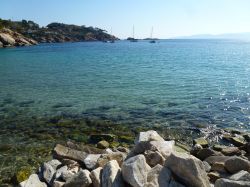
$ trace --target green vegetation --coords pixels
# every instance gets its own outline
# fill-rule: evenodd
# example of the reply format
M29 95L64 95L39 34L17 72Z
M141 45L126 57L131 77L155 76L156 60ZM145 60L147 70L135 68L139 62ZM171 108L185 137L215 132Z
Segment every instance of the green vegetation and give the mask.
M108 35L106 31L98 28L82 26L64 24L62 23L52 23L48 25L45 27L41 27L36 23L32 21L22 20L23 21L18 21L4 20L0 19L0 29L5 28L7 28L11 30L19 33L25 36L33 39L39 42L40 43L44 43L67 42L90 41L117 40L115 39L119 39L109 34Z

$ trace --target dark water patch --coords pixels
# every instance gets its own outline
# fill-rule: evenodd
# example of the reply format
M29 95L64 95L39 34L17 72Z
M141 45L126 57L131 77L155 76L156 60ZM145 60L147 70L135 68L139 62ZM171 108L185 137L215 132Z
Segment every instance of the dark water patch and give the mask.
M56 109L59 108L66 108L73 107L73 104L72 103L68 103L64 102L66 103L58 103L52 106L52 108Z
M26 100L28 101L24 101L16 103L17 106L22 107L27 107L35 103L35 101L33 100Z
M155 105L159 103L160 102L154 99L145 99L141 101L142 104L149 105Z

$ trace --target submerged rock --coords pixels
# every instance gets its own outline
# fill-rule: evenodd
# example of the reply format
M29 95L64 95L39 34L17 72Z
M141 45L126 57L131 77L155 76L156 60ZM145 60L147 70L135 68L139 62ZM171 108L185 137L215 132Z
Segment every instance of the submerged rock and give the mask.
M201 137L201 138L194 139L193 142L194 145L198 144L202 146L204 148L208 147L208 143L206 139Z
M146 184L147 180L147 173L150 169L150 166L147 165L144 155L138 155L133 157L132 157L125 161L124 162L122 166L122 174L123 178L126 182L134 187L142 187Z
M165 163L165 167L169 168L179 179L182 183L188 186L197 187L210 187L210 185L204 166L202 162L198 159L192 156L185 153L173 153L166 159Z
M101 186L104 187L120 187L124 186L121 171L121 169L118 164L116 160L111 160L113 161L110 161L104 166L102 174L102 179Z

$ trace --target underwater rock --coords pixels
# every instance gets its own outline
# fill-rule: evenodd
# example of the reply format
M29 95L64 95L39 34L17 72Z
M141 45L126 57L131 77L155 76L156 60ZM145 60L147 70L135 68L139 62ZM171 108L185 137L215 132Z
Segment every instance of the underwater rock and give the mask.
M101 141L104 140L108 142L113 142L116 138L116 136L112 134L93 134L91 135L90 136L90 140L89 138L90 143L96 144Z

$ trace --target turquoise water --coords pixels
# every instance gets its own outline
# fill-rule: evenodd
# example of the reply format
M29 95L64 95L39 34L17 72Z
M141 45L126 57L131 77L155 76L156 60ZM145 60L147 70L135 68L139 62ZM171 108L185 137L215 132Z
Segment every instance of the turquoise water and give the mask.
M17 110L20 120L32 116L51 116L60 114L81 116L96 119L108 119L118 123L138 125L142 124L151 125L157 124L166 126L191 128L199 126L206 127L229 127L245 129L249 129L250 123L250 43L241 41L217 40L161 40L155 44L151 44L146 41L132 43L125 41L120 41L113 44L97 42L50 44L18 48L0 49L0 121L2 126L6 125L4 119L8 117L16 117Z

